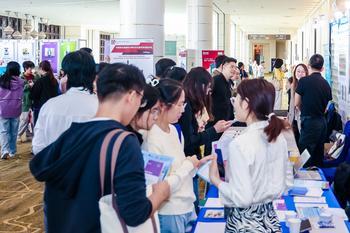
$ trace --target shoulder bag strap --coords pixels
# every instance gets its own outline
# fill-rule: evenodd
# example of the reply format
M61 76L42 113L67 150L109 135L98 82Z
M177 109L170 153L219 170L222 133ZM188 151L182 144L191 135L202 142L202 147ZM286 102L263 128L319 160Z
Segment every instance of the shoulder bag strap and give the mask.
M100 152L100 158L99 156L100 162L99 161L100 173L100 178L101 192L101 196L105 195L104 194L104 184L105 174L106 158L108 146L109 145L112 138L115 134L122 131L121 129L117 129L110 131L105 137L102 144Z
M121 145L125 138L126 137L133 133L124 131L118 136L113 146L111 161L111 186L112 200L113 206L115 210L123 229L123 233L128 233L127 225L126 225L125 221L121 218L118 207L116 201L116 195L114 191L114 176L116 165L117 159ZM100 168L101 170L101 166L103 167L100 174L102 182L101 183L101 189L102 187L103 188L102 184L104 183L105 168L106 164L107 148L111 139L114 135L123 130L114 130L109 133L106 137L104 141L104 142L108 143L105 147L104 154L102 154L102 149L104 149L103 145L102 145L100 157ZM153 230L154 233L158 233L158 232L155 219L153 215L151 217L152 222ZM102 193L103 195L104 190L102 188ZM106 138L111 134L110 138ZM104 165L104 166L101 165L102 161ZM108 139L110 140L105 140ZM103 173L102 172L103 169Z

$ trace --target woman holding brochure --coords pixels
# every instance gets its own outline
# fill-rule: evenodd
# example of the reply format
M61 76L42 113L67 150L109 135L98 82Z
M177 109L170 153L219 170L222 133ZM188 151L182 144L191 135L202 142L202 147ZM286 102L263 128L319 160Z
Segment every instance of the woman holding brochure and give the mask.
M253 79L249 80L243 80L237 89L237 96L234 102L235 115L238 121L247 122L247 129L230 143L229 148L228 163L226 169L226 181L222 181L219 176L216 159L214 158L210 168L210 180L219 190L220 196L228 214L227 219L225 232L281 232L281 227L276 214L273 208L272 201L280 197L286 189L287 184L289 179L293 179L291 167L288 158L287 143L281 132L285 129L284 122L273 113L275 94L274 86L266 80L260 79Z
M212 142L218 139L218 134L223 132L231 126L233 122L222 120L219 121L213 126L205 128L208 121L213 118L211 112L211 98L212 78L209 72L204 67L197 67L192 69L187 75L184 81L184 90L186 98L186 106L182 115L179 121L184 137L184 151L186 156L196 155L199 160L202 156L210 153L211 146ZM194 189L196 196L195 208L197 213L199 212L198 187L198 179L196 176L193 181L194 185ZM210 148L210 149L206 148L205 153L202 146L205 146Z
M190 227L190 222L195 219L194 208L195 194L194 196L192 178L195 174L197 167L212 157L207 157L199 161L196 155L186 157L184 153L184 145L180 142L177 130L172 124L176 123L179 119L184 111L185 105L185 94L183 90L182 84L174 80L166 79L161 79L156 87L159 91L160 95L160 113L157 121L150 131L144 133L144 140L142 147L145 151L168 156L174 159L168 176L164 179L170 184L171 195L168 201L165 202L159 211L159 216L161 233L184 233Z

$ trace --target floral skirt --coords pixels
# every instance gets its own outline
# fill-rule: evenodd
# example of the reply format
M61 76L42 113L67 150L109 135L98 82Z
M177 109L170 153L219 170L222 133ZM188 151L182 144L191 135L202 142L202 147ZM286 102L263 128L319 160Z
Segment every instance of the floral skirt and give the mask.
M252 205L248 208L238 208L234 207L232 208L228 208L228 213L226 225L225 233L268 233L281 232L281 226L276 214L275 210L274 210L272 202L268 202L270 203Z

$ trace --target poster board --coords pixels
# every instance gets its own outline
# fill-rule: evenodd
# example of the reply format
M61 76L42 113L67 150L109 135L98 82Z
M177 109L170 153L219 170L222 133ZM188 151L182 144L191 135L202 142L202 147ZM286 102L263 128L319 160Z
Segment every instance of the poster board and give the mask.
M78 42L75 40L61 40L59 46L59 66L61 66L62 61L65 56L66 55L71 52L73 52L77 50L78 48Z
M21 66L22 70L23 69L22 65L24 61L31 61L36 64L37 64L37 41L33 40L18 40L16 44L17 46L17 61Z
M6 71L6 67L9 62L12 61L16 61L17 54L16 53L15 41L13 40L0 40L0 74L2 74Z
M224 50L202 50L202 66L206 69L211 73L211 71L213 68L213 63L215 69L215 58L219 55L224 55Z
M350 49L349 45L350 41L350 30L349 17L345 16L340 19L332 23L331 24L331 43L332 47L331 50L332 58L331 56L332 64L331 63L332 71L332 83L333 101L337 102L337 107L338 111L342 118L343 124L349 119L350 115L350 97L349 60Z
M50 62L54 73L58 73L59 63L58 65L59 60L58 59L59 55L58 52L59 40L44 40L40 42L40 61L47 60Z
M119 62L128 64L132 64L139 68L143 73L146 79L150 76L154 74L154 66L153 62L154 56L154 44L153 39L143 39L121 38L111 39L110 46L110 63L114 63Z

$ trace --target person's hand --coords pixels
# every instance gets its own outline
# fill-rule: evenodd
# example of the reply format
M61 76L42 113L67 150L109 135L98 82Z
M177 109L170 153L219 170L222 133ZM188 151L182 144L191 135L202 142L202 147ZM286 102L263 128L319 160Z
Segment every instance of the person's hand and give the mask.
M163 181L152 185L152 190L153 194L154 194L161 200L167 200L169 198L170 194L170 187L168 183L169 182Z
M214 155L212 161L212 162L209 169L209 176L211 183L217 187L219 186L219 184L223 181L221 181L218 169L217 162L217 157L218 156Z
M193 164L194 168L198 168L199 164L200 164L199 160L198 160L196 155L194 155L186 158Z
M221 120L219 121L214 125L214 130L215 128L216 133L221 133L228 129L232 124L232 122L230 121Z
M31 79L30 81L29 79L28 84L30 87L33 87L34 83Z
M206 163L206 162L214 159L214 155L209 155L207 156L206 156L200 160L199 159L199 163L198 167L200 167Z

